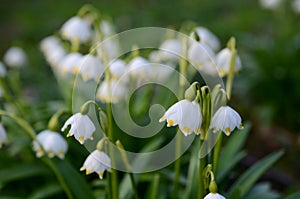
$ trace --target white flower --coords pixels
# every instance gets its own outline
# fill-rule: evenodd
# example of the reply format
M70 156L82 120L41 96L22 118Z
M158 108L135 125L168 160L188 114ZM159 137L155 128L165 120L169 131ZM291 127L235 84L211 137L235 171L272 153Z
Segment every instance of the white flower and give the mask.
M83 19L80 18L76 16L71 18L62 25L61 31L62 37L68 40L73 40L71 41L77 40L82 43L85 42L87 42L91 37L92 33L91 28L88 22Z
M80 171L86 170L86 175L87 175L94 172L98 174L100 179L102 179L103 178L103 174L105 170L110 171L111 167L111 161L108 155L105 153L101 151L97 150L95 150L88 156L83 165L80 169Z
M216 56L216 61L218 69L218 71L221 77L225 76L229 71L230 62L232 54L231 50L227 48L225 48L219 52ZM236 72L240 70L241 68L241 60L239 56L240 55L236 55L234 70Z
M213 129L213 132L218 132L216 131L222 130L228 137L232 131L237 127L238 129L242 129L243 127L241 122L241 118L240 116L235 110L228 106L222 106L216 111L211 121L210 128Z
M40 47L46 58L46 59L51 66L57 66L58 63L65 57L66 53L61 43L57 38L53 36L51 36L44 38L41 42Z
M8 74L7 73L6 69L3 63L1 61L0 63L0 77L4 77Z
M193 131L197 134L201 133L200 132L200 128L202 121L202 116L200 110L199 104L195 103L196 102L191 102L185 99L176 103L170 107L159 121L160 122L167 121L167 127L178 125L179 125L180 130L182 131L185 136L190 135Z
M4 61L7 65L8 66L17 68L21 67L25 65L27 61L27 57L26 54L23 49L22 49L18 47L10 47L6 52L4 56Z
M276 9L280 6L281 2L281 0L259 0L260 3L263 8L270 9Z
M157 51L153 51L149 56L149 58L151 61L158 62L164 62L173 61L171 62L178 60L179 55L180 57L181 49L181 45L179 40L175 39L167 39L169 40L165 40L160 46Z
M95 79L93 80L98 81L102 75L104 71L104 66L101 61L97 57L90 54L86 54L88 55L83 56L79 62L79 64L78 64L80 68L79 72L81 75L84 81L90 80L91 79Z
M68 148L67 142L65 140L59 133L48 130L45 130L40 133L36 136L37 142L35 139L33 142L33 148L36 153L36 156L39 157L43 156L46 152L48 155L48 157L52 158L53 157L56 155L57 156L61 159L63 159Z
M221 195L217 193L210 193L203 198L205 199L227 199Z
M150 67L150 62L147 60L141 57L134 57L128 64L128 70L133 77L145 77L149 72L151 68Z
M97 91L96 95L96 99L101 100L99 101L105 102L116 103L120 101L120 99L124 98L127 92L127 87L123 82L119 80L120 81L114 80L112 80L108 82L107 81L103 81Z
M82 59L82 55L79 53L71 53L67 55L59 62L59 64L58 65L62 73L65 74L71 73L76 74L79 72L79 61Z
M93 139L92 135L96 129L93 123L89 117L87 116L89 115L84 115L80 113L75 113L77 114L72 115L65 123L61 130L61 131L65 131L68 126L71 125L71 128L68 134L67 133L67 137L73 136L82 144L83 144L85 140L90 139L92 140Z
M113 24L106 20L102 20L100 23L100 27L101 31L105 37L107 37L114 34L115 32L115 26L114 28Z
M168 81L168 78L171 74L175 70L172 64L173 63L166 63L166 65L158 64L151 63L151 70L149 74L149 77L153 80L160 82Z
M189 49L188 50L188 61L199 70L205 72L205 73L214 75L216 73L215 54L210 47L205 44L200 42L201 43L192 43Z
M199 42L202 43L204 43L209 46L212 50L216 52L217 51L220 49L220 42L217 36L208 29L204 27L196 27L195 30L195 32L191 34L195 34L196 33L200 40Z
M292 8L296 13L300 14L300 0L294 0L292 3Z
M0 148L1 148L3 144L7 142L7 137L6 132L2 124L0 122Z
M127 67L126 68L126 63L122 60L118 59L116 60L112 63L110 64L109 69L112 76L112 78L115 78L116 79L121 77L126 71Z

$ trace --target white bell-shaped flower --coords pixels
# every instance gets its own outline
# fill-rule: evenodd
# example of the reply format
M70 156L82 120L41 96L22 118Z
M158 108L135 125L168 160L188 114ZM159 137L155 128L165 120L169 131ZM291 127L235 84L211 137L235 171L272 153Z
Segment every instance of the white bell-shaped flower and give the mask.
M184 99L176 103L170 107L159 121L160 122L167 121L167 127L178 125L180 129L185 136L189 135L194 132L197 134L200 132L200 128L202 121L202 116L200 111L199 104Z
M48 63L50 63L51 66L56 67L63 58L65 57L66 53L59 39L54 36L50 36L43 39L40 44L41 51L43 52L46 59Z
M172 62L177 61L180 55L181 51L181 44L179 40L175 39L167 39L169 40L165 40L160 46L157 51L153 51L149 56L149 58L151 61L158 62Z
M25 65L26 65L27 60L27 56L23 49L22 49L18 47L10 47L6 52L4 56L4 62L5 62L7 66L14 68L19 68L24 66Z
M217 36L208 29L204 27L196 27L194 32L191 34L197 34L200 40L200 43L204 43L209 46L212 50L216 52L217 51L220 49L220 42Z
M114 25L110 22L106 20L101 20L100 25L100 27L101 31L105 38L114 34L115 34L115 29Z
M90 80L91 79L95 79L93 80L98 81L104 72L104 66L100 59L99 59L95 56L90 54L86 54L88 55L83 56L78 64L80 68L79 74L80 73L84 81Z
M292 4L292 8L296 13L300 14L300 0L293 0Z
M188 61L197 69L204 72L205 73L213 75L217 72L216 68L215 59L215 54L210 47L203 43L192 43L189 49L188 50Z
M52 131L48 130L44 130L37 135L36 140L33 141L33 148L36 153L36 156L39 157L43 156L45 153L49 155L47 156L51 158L54 157L55 155L57 156L61 159L63 159L68 148L67 142L65 140L59 133Z
M79 63L82 58L82 55L79 53L71 53L67 55L58 63L59 68L63 74L77 74L79 71Z
M232 131L237 127L238 129L242 129L243 128L240 115L233 109L231 107L227 106L222 106L216 111L211 121L210 128L214 130L212 131L215 132L222 130L228 137Z
M96 95L96 99L102 101L102 102L113 103L117 103L123 98L124 98L127 92L127 87L122 81L111 79L113 80L107 81L103 81L97 91Z
M7 136L6 131L1 123L0 124L0 148L1 148L3 144L7 142Z
M283 0L259 0L260 4L263 8L274 10L278 8L280 5L282 1Z
M134 58L128 63L128 70L130 74L134 77L146 77L150 70L151 70L150 63L149 61L139 56Z
M77 114L72 115L65 123L62 128L61 131L65 131L68 126L71 125L71 127L68 134L67 133L67 137L73 136L82 144L88 139L92 140L93 138L93 136L92 136L96 129L93 122L92 121L88 116L80 113L75 113Z
M205 199L227 199L225 197L217 193L211 193L207 194L204 198Z
M86 42L91 39L92 31L90 25L87 21L83 19L76 16L71 18L63 24L61 30L61 34L63 38L68 40L75 41L77 40L82 43Z
M229 73L230 62L232 54L231 50L229 48L225 48L219 52L216 56L216 61L218 69L219 75L222 77ZM240 55L236 55L234 70L236 72L240 70L241 68L241 60L239 56Z
M123 60L119 59L116 60L110 64L109 69L112 76L112 78L117 79L121 77L123 75L124 75L127 69L126 64Z
M7 71L6 68L2 62L0 62L0 77L5 77L7 75Z
M94 172L98 174L100 179L102 179L105 170L110 171L111 167L111 160L109 156L105 153L101 151L97 150L95 150L88 156L83 165L80 169L80 171L86 170L86 175L90 174Z

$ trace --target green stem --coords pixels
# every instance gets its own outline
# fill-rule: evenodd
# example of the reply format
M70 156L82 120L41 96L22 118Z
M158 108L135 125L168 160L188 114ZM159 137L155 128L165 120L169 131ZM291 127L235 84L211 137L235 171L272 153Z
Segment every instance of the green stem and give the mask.
M205 186L203 178L203 173L206 166L207 162L206 156L202 157L199 157L199 167L198 182L199 186L198 191L198 197L196 198L202 199L204 196L206 192L205 190ZM200 151L202 147L201 147L204 141L204 140L201 139L200 142ZM200 153L198 154L201 154L201 150Z
M128 160L128 158L125 151L124 152L124 148L121 142L119 141L121 140L117 140L116 143L117 146L120 152L121 156L122 159L126 168L129 173L130 178L135 199L139 199L138 194L138 192L134 177L133 172L132 174L132 169Z
M237 52L235 46L235 39L233 38L231 38L228 44L232 54L231 55L230 63L229 68L229 70L226 83L226 90L228 99L230 100L231 96L232 85L234 76L234 69L235 63Z
M218 136L218 140L216 144L214 149L213 160L213 171L215 174L217 169L219 156L222 144L222 139L223 135L222 131L220 131Z
M111 183L112 199L118 199L118 186L117 177L117 173L115 169L112 169L111 174ZM113 143L114 139L112 131L112 116L111 103L108 102L107 105L107 115L108 123L107 134L109 138ZM110 156L113 167L115 166L115 161L114 154L113 150L114 150L112 145L110 144L109 146Z
M34 140L36 140L36 134L35 132L29 124L24 120L16 116L5 111L0 110L0 115L8 117L12 119L24 130L26 134ZM57 178L61 184L67 195L69 199L73 199L73 197L70 190L64 180L60 173L56 167L50 159L46 158L44 158L43 161L52 169L55 174Z
M36 136L36 133L35 132L29 124L24 120L14 115L2 110L0 110L0 115L8 117L12 119L21 127L22 127L26 134L34 140L35 140Z
M22 108L20 104L17 103L17 101L12 95L10 91L7 86L7 83L6 83L4 78L0 78L0 86L3 90L5 99L8 103L10 103L15 106L16 109L20 115L25 116L25 113L24 113Z
M69 199L73 199L74 198L71 191L66 183L64 179L55 165L51 159L47 158L43 158L42 160L51 168L58 180L64 190L66 194Z
M182 136L180 130L177 133L176 141L175 156L177 159L175 162L174 169L175 177L174 175L173 189L172 198L178 198L178 191L180 172L180 168L181 160L180 156L181 146L181 142ZM187 71L187 62L185 59L181 58L179 60L179 68L180 72L179 81L179 97L181 100L184 96L184 93L185 79ZM183 46L182 48L183 54L186 54L187 50L187 45L186 41L182 41Z
M160 177L159 174L155 174L154 177L154 178L151 191L150 199L156 199L158 198L157 195L159 185L159 181Z

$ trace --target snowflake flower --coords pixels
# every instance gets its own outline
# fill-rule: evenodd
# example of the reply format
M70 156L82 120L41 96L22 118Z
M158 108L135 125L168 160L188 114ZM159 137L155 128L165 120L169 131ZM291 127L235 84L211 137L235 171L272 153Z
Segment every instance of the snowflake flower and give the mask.
M68 126L71 125L71 128L68 134L67 133L67 137L74 136L82 145L86 139L93 139L92 135L96 129L93 123L89 117L87 116L89 115L84 115L80 113L75 113L77 114L72 115L65 123L62 128L61 131L65 131Z

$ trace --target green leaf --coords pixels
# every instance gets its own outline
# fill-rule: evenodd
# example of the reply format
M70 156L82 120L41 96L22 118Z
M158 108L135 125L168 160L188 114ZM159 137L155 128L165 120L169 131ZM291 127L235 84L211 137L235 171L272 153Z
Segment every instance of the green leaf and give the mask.
M87 182L78 172L69 162L65 160L51 159L45 158L44 160L48 165L54 172L59 181L63 187L65 191L69 191L72 193L67 193L65 194L70 194L74 197L71 198L83 199L81 198L90 199L94 198L91 188L89 187Z
M47 167L46 169L43 165L37 164L23 164L21 165L20 165L5 169L2 169L0 172L0 187L4 186L7 183L12 181L19 180L30 177L37 176L47 173Z
M300 197L300 191L299 191L297 192L296 192L284 198L285 199L299 199Z
M39 187L37 191L32 192L28 198L29 199L34 199L49 198L54 195L59 193L63 192L63 191L62 187L58 184L48 184L42 187Z
M195 198L197 197L198 187L198 182L199 164L199 152L200 148L199 139L197 139L196 142L192 143L194 144L194 148L193 148L190 160L190 164L189 164L187 181L186 188L184 192L183 197L185 199L191 198Z
M245 172L234 184L231 188L229 192L229 199L242 198L250 189L253 185L265 171L269 168L282 156L284 152L282 150L277 152L276 152L269 155L263 159L258 162Z
M120 184L119 189L119 197L122 199L127 198L131 198L132 196L132 189L130 180L130 176L127 174L126 174ZM147 145L141 150L141 153L146 152L153 151L159 147L163 141L163 139L155 139ZM139 168L143 168L147 166L148 162L144 157L139 156L133 163L132 166L133 168L138 166ZM138 181L137 179L139 178L140 174L134 174L135 180L137 183Z
M226 167L227 164L232 161L232 160L241 149L243 147L247 137L250 129L250 125L248 124L246 124L243 130L235 131L230 137L228 141L222 150L222 152L220 156L218 165L217 174L222 168Z
M243 199L276 199L280 197L280 195L276 192L271 189L271 187L269 183L260 183L256 185L255 185L246 195Z

